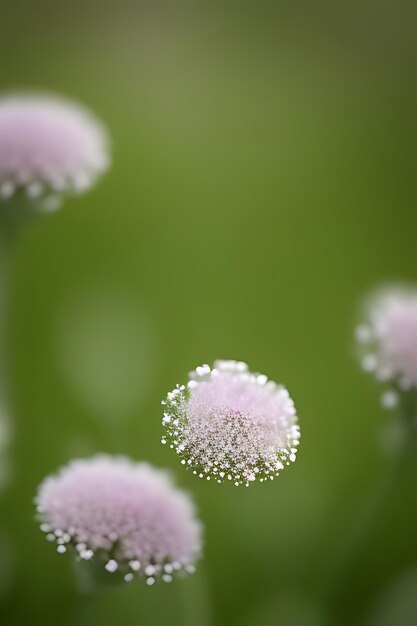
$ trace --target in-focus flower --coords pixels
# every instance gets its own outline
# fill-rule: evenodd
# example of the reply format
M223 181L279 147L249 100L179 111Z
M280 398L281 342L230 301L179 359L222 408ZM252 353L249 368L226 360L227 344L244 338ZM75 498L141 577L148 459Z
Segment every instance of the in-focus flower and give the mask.
M126 458L101 455L89 459L72 461L55 475L46 478L40 485L36 499L37 510L42 523L41 528L46 534L47 539L57 544L57 552L64 553L71 548L80 559L101 561L105 570L123 577L129 583L137 575L144 576L148 585L153 585L158 578L170 583L175 572L192 572L201 548L201 527L196 518L193 503L187 494L175 488L166 472L156 469L145 463L136 463Z
M20 193L41 207L52 209L59 205L62 195L68 192L79 193L89 188L107 167L109 162L107 134L103 127L92 114L79 105L54 96L26 93L5 95L0 100L0 199L7 200Z
M385 408L393 408L398 403L399 393L407 391L417 387L417 289L397 288L391 288L380 292L368 301L363 322L356 328L356 338L360 347L361 365L364 370L373 374L378 381L391 383L395 389L389 389L383 396L382 401Z
M246 363L234 361L216 361L213 370L206 364L190 373L187 385L178 385L163 402L165 408L163 423L165 432L161 443L168 443L179 455L184 466L191 468L194 474L208 480L212 478L220 483L227 480L233 481L235 485L248 484L258 479L262 482L277 475L291 462L295 461L300 435L294 404L286 389L268 380L266 376L249 372Z

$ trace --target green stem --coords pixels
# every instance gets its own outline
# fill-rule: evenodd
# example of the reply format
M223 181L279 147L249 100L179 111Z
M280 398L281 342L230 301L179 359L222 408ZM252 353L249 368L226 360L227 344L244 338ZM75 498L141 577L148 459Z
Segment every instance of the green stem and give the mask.
M200 567L197 572L183 579L177 579L170 583L159 581L152 587L147 587L144 580L136 580L126 584L103 570L101 562L96 565L90 563L76 563L76 578L79 593L75 608L74 623L78 626L95 626L103 623L108 612L120 614L120 622L125 626L134 626L143 622L150 626L172 623L182 626L210 626L211 620L205 573Z
M209 626L212 622L207 575L206 570L202 563L199 563L198 568L196 573L182 581L181 580L182 602L182 611L183 617L182 622L183 626Z
M10 368L10 298L15 242L19 234L34 218L36 214L33 203L21 193L8 200L0 200L0 465L0 484L5 472L7 477L8 460L4 449L7 443L9 430L11 426L10 413L14 413L11 404L10 382L11 377Z
M411 461L415 458L417 449L417 395L416 391L406 392L399 392L401 399L398 417L400 421L403 435L400 448L393 458L375 491L366 501L365 505L350 528L349 532L337 550L325 581L324 595L330 612L335 612L335 607L344 599L348 599L350 587L349 582L354 576L359 561L366 553L369 541L379 521L383 516L384 508L395 495L397 488Z
M7 473L5 462L5 452L4 448L7 444L8 434L10 427L9 419L10 407L10 401L9 388L10 376L9 341L10 337L9 328L9 306L11 282L11 273L13 250L13 242L14 238L11 230L7 228L2 228L3 224L0 224L0 427L2 436L0 439L0 451L2 464L0 482L4 479L3 471Z

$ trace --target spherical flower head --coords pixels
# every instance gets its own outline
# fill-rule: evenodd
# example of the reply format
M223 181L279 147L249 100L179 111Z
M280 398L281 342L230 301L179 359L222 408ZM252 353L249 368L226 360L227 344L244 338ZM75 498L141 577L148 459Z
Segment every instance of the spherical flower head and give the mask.
M70 192L79 193L89 188L107 167L109 162L107 133L93 115L77 104L49 95L22 93L0 97L0 199L8 200L17 195L23 195L38 206L48 209L56 208L63 194Z
M165 430L162 443L168 443L181 458L181 463L201 478L208 480L212 478L219 483L229 480L237 486L246 485L258 479L262 482L277 476L284 467L295 461L300 435L294 404L286 389L268 380L266 376L251 373L245 363L234 361L216 361L213 370L205 364L189 374L189 382L174 389L163 403L165 407L163 425Z
M360 346L361 361L363 369L374 374L378 381L393 383L397 390L402 391L417 387L417 289L392 288L380 292L369 301L365 313L365 320L356 330L356 338ZM395 394L392 390L384 395L383 403L389 408L395 406Z
M152 585L158 579L169 582L176 571L192 572L201 548L201 527L196 518L193 504L188 495L174 487L168 474L145 463L136 463L128 459L101 455L85 460L77 460L70 463L53 476L47 477L40 485L36 499L37 510L42 523L41 528L46 534L48 540L56 542L59 554L73 549L79 559L87 560L96 559L110 573L116 574L129 583L136 575L144 576L148 585Z

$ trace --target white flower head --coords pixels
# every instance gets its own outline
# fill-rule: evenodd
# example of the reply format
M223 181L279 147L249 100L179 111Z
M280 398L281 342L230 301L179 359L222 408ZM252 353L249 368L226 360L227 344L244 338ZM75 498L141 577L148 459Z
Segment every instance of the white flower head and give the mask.
M91 187L101 173L109 166L109 143L107 133L95 116L80 105L55 96L35 93L17 93L0 97L0 200L8 200L22 194L26 200L46 210L51 210L58 207L64 194L69 193L80 193Z
M380 291L369 300L365 309L364 321L356 328L356 340L359 345L362 368L375 376L376 380L393 384L398 393L412 389L417 387L417 289L401 287L392 287ZM384 394L382 402L386 408L394 408L398 400L398 394L392 390Z
M300 435L294 404L286 389L268 380L266 376L249 372L246 362L230 361L216 361L212 370L208 365L204 365L191 372L187 385L179 385L169 394L163 404L165 408L163 420L164 433L162 444L168 443L180 456L182 464L200 478L218 482L231 481L236 485L248 485L256 480L263 482L276 476L296 458Z
M72 461L55 475L47 477L40 485L36 499L37 510L41 521L41 530L46 533L47 540L55 543L58 553L74 552L78 560L88 561L93 560L103 567L104 571L130 583L136 575L143 577L148 585L152 585L158 580L170 582L175 572L194 572L194 563L201 551L201 526L196 517L193 502L187 494L175 488L168 474L145 463L136 463L126 458L99 455L89 459Z

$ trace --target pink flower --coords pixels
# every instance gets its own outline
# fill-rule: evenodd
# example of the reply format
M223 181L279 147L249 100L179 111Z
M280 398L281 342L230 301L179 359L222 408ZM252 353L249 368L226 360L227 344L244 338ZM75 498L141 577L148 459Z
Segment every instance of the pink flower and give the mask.
M168 443L180 455L182 464L192 469L194 474L208 480L212 478L220 483L226 480L234 481L235 485L248 484L258 479L262 482L279 474L281 470L295 460L300 436L294 404L286 389L268 380L266 376L250 373L245 363L233 361L216 361L213 370L207 364L197 368L195 372L191 372L188 384L176 387L167 397L163 422L166 434L162 439L163 444Z
M88 111L76 104L59 98L45 95L24 93L8 95L0 99L0 198L7 199L22 190L30 199L58 200L64 192L79 193L89 188L109 164L107 134L102 126Z
M65 552L70 548L75 550L80 559L101 559L107 572L120 572L126 581L131 581L136 573L144 575L148 584L153 584L158 577L169 583L175 571L193 571L193 564L201 550L201 524L196 520L194 506L188 495L174 487L167 473L156 469L145 463L136 463L125 458L100 455L90 459L73 461L53 476L47 477L40 485L36 499L37 510L42 521L41 528L47 535L47 539L56 542L58 552Z
M417 290L402 288L392 288L381 292L371 299L366 310L364 322L356 330L356 337L361 349L361 361L363 369L374 374L377 379L382 382L391 382L400 390L406 390L417 386ZM390 391L385 397L384 404L389 408L395 406L394 396L395 392Z

